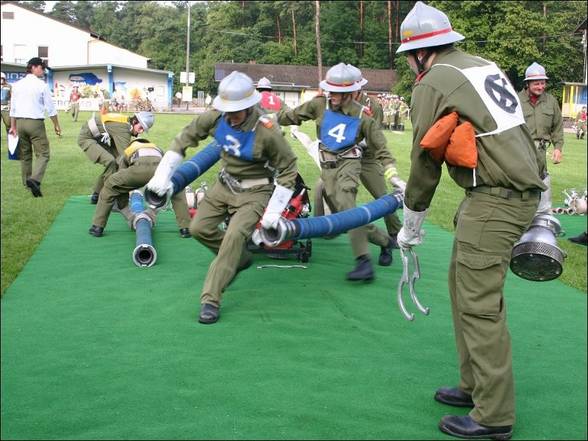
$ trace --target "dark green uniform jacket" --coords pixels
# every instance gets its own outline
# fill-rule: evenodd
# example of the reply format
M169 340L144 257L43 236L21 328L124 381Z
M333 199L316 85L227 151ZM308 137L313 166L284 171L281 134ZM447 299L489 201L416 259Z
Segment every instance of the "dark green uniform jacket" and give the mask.
M524 117L532 137L535 140L546 140L553 144L555 149L562 150L564 138L562 114L558 103L555 97L548 93L544 92L538 99L534 107L531 103L527 90L522 90L518 94L522 104Z
M413 129L413 144L411 156L411 171L405 197L406 206L415 211L422 211L428 208L442 174L442 165L433 160L429 153L420 147L420 141L428 130L440 118L454 111L460 115L460 122L469 121L474 127L476 134L488 133L496 129L496 123L472 85L459 71L447 66L434 66L438 64L448 64L461 69L490 64L485 60L462 52L452 47L438 53L430 70L419 76L420 80L413 90L411 104L411 118ZM539 189L544 191L545 187L539 176L536 149L527 127L523 124L497 134L477 137L478 163L476 170L476 185L511 188L520 191ZM474 186L474 178L472 169L447 165L450 175L458 185L466 189Z

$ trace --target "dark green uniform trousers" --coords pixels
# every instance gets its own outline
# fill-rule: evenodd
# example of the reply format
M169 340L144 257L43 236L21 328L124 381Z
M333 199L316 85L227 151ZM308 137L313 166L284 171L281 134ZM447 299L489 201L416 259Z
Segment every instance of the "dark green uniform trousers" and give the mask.
M340 159L336 168L321 168L321 177L324 183L325 192L328 200L335 206L337 212L339 212L356 207L356 200L362 166L360 159ZM389 242L389 237L387 233L372 224L367 225L347 231L349 236L355 258L368 254L368 242L378 245L382 247L387 246Z
M459 388L472 395L475 406L469 415L480 424L491 426L513 425L515 420L514 384L512 366L511 340L506 321L506 304L503 295L503 288L513 246L527 229L534 216L539 200L538 196L503 198L478 192L467 191L456 216L457 223L449 276L449 285L457 350L459 355L460 379Z
M124 208L128 207L129 197L129 192L142 187L147 184L154 174L161 158L151 157L139 157L130 167L121 169L112 175L106 180L103 188L100 193L92 224L103 228L106 226L113 204L116 200L118 206L125 217L128 217L130 213ZM188 228L190 224L190 217L184 192L182 190L172 197L171 201L179 228Z
M384 176L384 169L380 162L374 159L361 158L362 166L360 178L362 183L370 194L376 199L388 194L386 183ZM385 216L384 219L389 235L395 235L401 230L402 223L395 212Z
M118 167L116 161L118 154L116 148L110 146L99 142L96 139L79 136L78 139L78 144L90 161L96 164L100 164L104 166L104 170L98 178L93 191L96 193L100 193L103 187L104 183L112 174L116 172Z
M223 184L217 181L201 202L190 226L190 232L196 239L211 250L216 256L210 265L203 287L200 300L202 304L207 303L219 307L223 290L227 287L241 265L249 258L250 254L246 249L246 245L254 230L256 225L261 218L272 194L274 186L271 184L255 187L235 194ZM223 231L219 227L225 219L227 215L231 216L227 229Z
M10 128L10 124L11 126L9 111L7 110L2 110L1 113L2 120L5 126L7 133Z
M30 178L41 183L48 165L50 158L50 147L45 128L44 119L16 118L17 131L19 138L19 152L21 165L22 184L26 186L26 180ZM36 165L33 171L33 150L36 158Z

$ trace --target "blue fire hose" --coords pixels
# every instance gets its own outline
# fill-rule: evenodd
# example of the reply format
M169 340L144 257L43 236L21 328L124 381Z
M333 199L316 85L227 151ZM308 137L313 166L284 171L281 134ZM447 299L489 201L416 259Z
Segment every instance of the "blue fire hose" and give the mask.
M220 154L222 147L214 140L202 150L196 154L190 159L181 164L175 171L171 178L173 189L172 196L178 193L213 166L220 158ZM160 196L149 189L145 189L145 200L153 209L158 209L164 206L167 201L167 196Z
M324 216L290 219L279 218L277 229L261 229L261 238L266 245L274 247L287 240L295 240L328 236L343 233L347 231L370 223L393 212L404 202L401 194L389 194L362 206Z
M133 262L140 267L149 267L155 264L157 258L157 254L152 242L152 233L153 221L150 216L145 213L144 206L144 199L141 191L135 190L130 194L130 209L134 216L133 221L133 226L136 232L136 246L133 251Z

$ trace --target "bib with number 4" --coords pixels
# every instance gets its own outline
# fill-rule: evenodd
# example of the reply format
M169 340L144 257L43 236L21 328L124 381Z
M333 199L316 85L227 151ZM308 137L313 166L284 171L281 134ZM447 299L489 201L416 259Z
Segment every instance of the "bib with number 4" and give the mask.
M355 144L361 121L360 118L346 115L326 109L323 117L320 130L320 142L326 146L329 150L334 151L343 150Z

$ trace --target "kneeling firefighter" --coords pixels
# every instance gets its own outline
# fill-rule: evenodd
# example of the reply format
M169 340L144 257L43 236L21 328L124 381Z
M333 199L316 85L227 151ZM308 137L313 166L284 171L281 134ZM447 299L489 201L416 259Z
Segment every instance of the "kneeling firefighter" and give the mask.
M97 204L98 196L104 184L105 180L117 170L116 159L122 155L131 142L133 137L137 137L143 132L147 133L154 123L154 115L150 112L138 112L131 116L117 113L110 113L94 115L82 126L78 138L78 144L90 161L101 164L104 168L95 185L91 199L91 204Z
M204 196L190 225L190 233L216 255L210 266L201 292L199 322L206 324L214 323L219 319L221 296L238 272L251 265L251 255L245 246L260 219L263 228L272 228L276 226L282 212L292 196L298 171L295 155L276 124L257 106L261 97L250 78L241 72L235 71L221 81L212 109L198 116L175 137L147 188L161 196L172 193L171 177L182 161L187 148L196 146L211 134L222 147L221 158L221 169L218 180ZM224 232L219 227L228 215L232 216L227 228Z
M147 139L141 138L130 143L121 156L117 159L118 169L105 180L103 188L99 195L95 213L89 233L97 238L102 236L114 203L118 206L121 213L127 220L131 221L132 215L129 209L129 192L143 187L153 176L157 167L162 159L163 153L161 149ZM171 198L172 205L180 231L180 236L187 238L191 237L188 229L190 222L190 217L184 192L180 192ZM145 210L155 223L156 212L151 210Z

